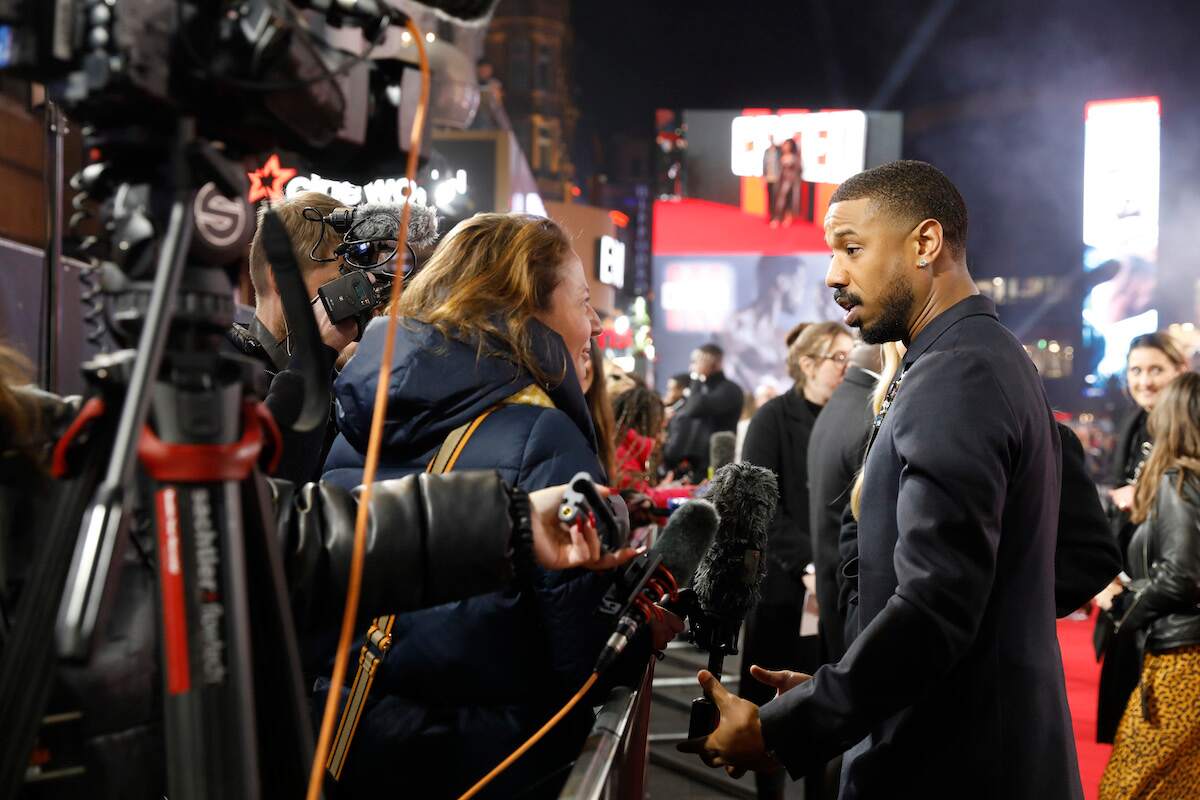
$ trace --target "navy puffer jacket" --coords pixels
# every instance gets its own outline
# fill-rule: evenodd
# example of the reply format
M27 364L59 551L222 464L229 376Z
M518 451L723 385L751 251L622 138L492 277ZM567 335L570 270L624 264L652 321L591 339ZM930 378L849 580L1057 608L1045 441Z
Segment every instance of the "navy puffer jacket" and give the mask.
M576 570L565 572L538 571L531 586L398 616L393 631L393 645L380 668L338 789L378 788L381 767L401 782L406 797L456 797L530 736L585 681L608 634L594 612L609 582L608 576ZM445 338L430 326L408 322L398 330L378 480L422 471L450 432L533 382L532 376L503 357L479 355L476 345ZM529 490L565 483L581 470L605 480L596 455L592 422L561 337L537 324L538 358L549 374L566 376L547 390L556 407L502 405L478 428L459 458L454 470L495 469L508 482ZM360 482L385 331L384 319L370 324L357 351L335 384L336 416L341 432L326 462L324 480L349 488ZM560 778L523 793L577 754L591 722L587 712L568 720L498 779L485 797L537 796L562 782ZM319 714L326 695L327 681L318 679L313 712ZM357 664L357 643L349 663L348 684Z

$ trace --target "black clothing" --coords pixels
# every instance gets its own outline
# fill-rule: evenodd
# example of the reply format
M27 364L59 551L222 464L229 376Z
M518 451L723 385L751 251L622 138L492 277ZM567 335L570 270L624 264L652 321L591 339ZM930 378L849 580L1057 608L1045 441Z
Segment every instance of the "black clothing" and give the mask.
M781 498L768 531L767 545L768 567L763 583L760 605L782 604L799 608L804 596L803 575L813 556L809 527L809 500L806 453L816 416L798 388L793 389L768 401L754 415L747 430L742 452L744 462L769 469L777 476Z
M664 460L667 467L679 471L680 465L687 464L686 471L695 482L707 477L710 438L713 433L724 431L735 432L740 416L744 397L741 388L719 371L708 376L706 380L692 380L682 407L675 413L668 426L668 438L664 450Z
M752 678L749 669L752 663L770 669L791 669L810 673L818 663L818 638L799 636L805 593L802 578L813 554L808 528L808 498L806 453L812 428L822 407L807 400L798 386L789 391L768 401L755 414L748 427L742 453L742 461L769 469L776 475L781 498L767 533L768 566L760 600L747 616L742 650L739 695L761 706L775 697L775 691ZM755 777L760 799L783 797L783 776Z
M1122 421L1117 433L1116 446L1110 471L1110 481L1115 488L1132 482L1139 465L1145 457L1143 445L1151 441L1147 430L1148 412L1139 407L1131 411Z
M1161 479L1151 516L1137 528L1132 540L1128 555L1134 581L1128 598L1122 605L1123 611L1118 630L1135 629L1142 647L1154 653L1200 644L1200 480L1193 474L1179 486L1180 471L1168 470Z
M823 661L837 661L845 651L843 632L845 617L838 609L838 544L842 513L849 502L850 489L861 464L872 421L870 402L876 379L871 373L852 364L813 426L807 454L807 468L809 495L809 523L820 617L820 635Z
M1055 601L1057 617L1063 617L1082 607L1115 578L1122 568L1122 559L1115 542L1112 538L1096 486L1088 476L1082 444L1070 428L1060 423L1057 427L1062 447L1062 481L1055 555Z
M1087 473L1082 446L1074 432L1059 422L1057 428L1062 447L1062 482L1055 552L1055 597L1056 615L1061 618L1079 609L1115 578L1122 568L1122 561L1109 531L1097 490ZM857 524L848 509L840 522L839 557L843 572L839 572L839 609L843 613L857 608Z
M373 529L392 531L393 535L367 537L358 614L363 625L376 616L416 610L502 590L514 577L513 548L512 491L496 471L466 471L435 475L423 473L377 482L372 493L370 517ZM349 573L357 502L362 487L350 491L322 481L297 488L287 481L273 481L279 528L288 586L299 623L307 627L325 622L335 627L340 620Z
M258 318L254 317L248 325L233 324L225 336L236 350L261 364L269 386L263 399L264 403L276 418L295 417L297 399L286 382L277 377L288 370L300 374L305 356L300 353L288 354L283 344L277 341ZM299 485L320 479L322 466L336 436L337 430L332 415L332 401L327 423L307 432L296 432L286 423L279 424L283 452L278 465L271 477L287 480ZM331 365L338 355L333 350L322 345L325 351L323 355Z
M998 322L992 301L973 295L939 315L912 341L904 358L902 385L866 460L859 539L859 593L861 633L838 664L822 666L811 679L762 707L761 722L766 744L794 776L870 737L856 757L847 756L843 800L871 797L960 796L965 786L977 797L1082 798L1054 617L1053 564L1061 466L1060 445L1038 373L1020 343Z
M1098 689L1097 710L1097 742L1112 743L1130 696L1140 680L1141 658L1132 630L1115 632L1111 615L1098 615L1096 626L1097 658L1103 657ZM1150 441L1146 427L1148 412L1136 407L1123 420L1118 430L1110 477L1113 487L1120 487L1131 483L1145 456L1145 444ZM1132 567L1126 557L1136 526L1131 521L1128 513L1108 504L1110 535L1123 560L1123 569L1128 575Z

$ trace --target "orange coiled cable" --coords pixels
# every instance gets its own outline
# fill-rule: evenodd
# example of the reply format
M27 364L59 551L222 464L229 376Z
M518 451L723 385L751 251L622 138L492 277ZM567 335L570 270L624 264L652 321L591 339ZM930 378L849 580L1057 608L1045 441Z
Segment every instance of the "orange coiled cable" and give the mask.
M377 389L362 479L363 486L358 503L349 579L342 623L331 680L326 700L307 791L307 800L318 800L338 709L359 603L369 505L380 452L387 402L387 396L403 282L403 276L397 276L391 287L386 335L380 365ZM421 77L420 95L414 119L406 168L407 183L396 252L401 255L406 250L413 189L415 182L422 136L429 101L430 69L423 34L410 19L405 24L417 47Z

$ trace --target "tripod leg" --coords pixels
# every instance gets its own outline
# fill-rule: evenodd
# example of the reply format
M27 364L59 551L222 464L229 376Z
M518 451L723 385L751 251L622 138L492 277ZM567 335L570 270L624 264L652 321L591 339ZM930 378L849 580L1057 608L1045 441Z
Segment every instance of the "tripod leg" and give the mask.
M0 797L15 796L25 773L30 753L54 680L57 650L52 631L75 547L80 521L102 476L114 431L112 420L102 418L91 428L88 460L75 478L53 482L41 504L36 529L45 533L17 609L15 625L0 663L0 720L4 721L4 734L0 738Z
M250 592L250 624L255 633L253 642L255 663L254 688L259 720L271 720L272 732L259 737L262 774L272 778L271 793L283 797L303 797L314 748L308 700L309 688L304 685L297 636L289 599L277 527L266 480L257 471L241 484L246 554Z

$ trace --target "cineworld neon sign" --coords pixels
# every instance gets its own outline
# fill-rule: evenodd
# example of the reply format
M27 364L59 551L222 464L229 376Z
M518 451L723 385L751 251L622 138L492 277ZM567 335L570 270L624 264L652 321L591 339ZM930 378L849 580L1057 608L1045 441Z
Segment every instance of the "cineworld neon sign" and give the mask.
M250 180L249 200L252 204L265 199L275 202L309 191L325 193L347 207L365 203L402 203L405 199L405 190L409 185L406 178L378 178L364 185L324 177L316 173L301 175L296 169L282 166L277 155L272 154L261 168L247 173ZM449 209L457 198L467 194L467 172L460 169L453 175L441 176L437 170L431 170L430 179L435 182L432 189L432 203L443 209ZM416 202L423 205L429 205L430 193L424 188L417 184L413 188L412 195Z

